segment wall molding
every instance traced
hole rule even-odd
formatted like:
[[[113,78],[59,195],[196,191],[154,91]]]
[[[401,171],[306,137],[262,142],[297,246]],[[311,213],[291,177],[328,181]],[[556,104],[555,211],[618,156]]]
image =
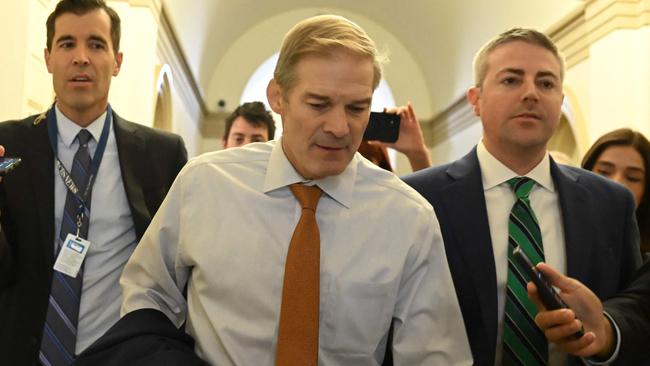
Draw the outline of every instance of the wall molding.
[[[429,147],[432,147],[447,140],[454,135],[475,124],[481,121],[475,116],[472,108],[464,96],[460,98],[444,111],[440,113],[427,123],[422,123],[423,136]]]
[[[174,81],[174,89],[178,91],[185,101],[187,105],[197,105],[203,117],[208,113],[203,93],[197,80],[192,72],[186,55],[181,46],[162,0],[111,0],[118,2],[126,2],[132,7],[139,7],[148,8],[152,13],[158,25],[157,52],[161,59],[161,64],[168,64],[172,71],[172,77]]]
[[[546,33],[551,37],[565,57],[566,66],[567,70],[589,58],[589,49],[596,42],[615,31],[623,29],[637,29],[650,25],[650,0],[587,0],[584,5],[567,15],[553,26],[548,29]],[[435,146],[480,121],[473,113],[472,108],[464,96],[463,96],[455,101],[446,109],[427,121],[421,121],[425,141],[429,147]]]
[[[174,81],[174,87],[185,101],[187,105],[196,105],[204,117],[208,112],[203,93],[196,78],[192,72],[186,55],[181,46],[162,0],[112,0],[128,2],[131,7],[140,7],[149,8],[153,15],[158,25],[157,50],[159,56],[162,64],[168,64],[172,71],[172,77]]]
[[[196,79],[191,70],[185,54],[181,47],[175,32],[167,14],[166,8],[161,3],[160,7],[156,13],[159,25],[158,50],[164,62],[170,65],[174,81],[174,86],[185,99],[188,105],[198,105],[202,116],[208,115],[208,111],[202,91]]]

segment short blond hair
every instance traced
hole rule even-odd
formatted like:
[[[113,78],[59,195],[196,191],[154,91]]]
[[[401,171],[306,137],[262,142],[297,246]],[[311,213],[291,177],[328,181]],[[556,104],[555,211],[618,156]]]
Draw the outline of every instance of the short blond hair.
[[[274,73],[274,78],[276,82],[286,94],[295,84],[295,66],[304,56],[311,55],[330,56],[334,50],[343,50],[364,58],[372,59],[374,72],[373,91],[378,85],[382,76],[382,64],[385,60],[384,56],[379,54],[374,42],[359,25],[343,17],[335,15],[320,15],[303,20],[290,29],[284,38]]]
[[[488,68],[488,64],[487,59],[489,55],[494,49],[503,44],[516,41],[523,41],[541,47],[550,51],[557,59],[560,65],[560,80],[564,79],[565,65],[563,57],[554,43],[548,36],[543,33],[533,29],[519,28],[512,28],[498,35],[487,42],[478,52],[473,61],[475,85],[477,87],[481,87],[486,76]]]

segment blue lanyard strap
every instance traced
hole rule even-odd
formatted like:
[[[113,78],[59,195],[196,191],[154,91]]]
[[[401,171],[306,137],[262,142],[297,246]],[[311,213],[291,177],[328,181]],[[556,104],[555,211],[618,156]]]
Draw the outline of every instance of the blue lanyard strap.
[[[80,195],[76,185],[67,169],[66,169],[57,156],[58,152],[57,138],[58,134],[58,128],[56,114],[54,105],[48,112],[47,119],[48,135],[57,165],[57,169],[65,185],[76,197],[80,204],[80,208],[85,208],[89,211],[90,205],[88,204],[93,184],[106,148],[111,122],[112,124],[112,108],[108,104],[105,121],[95,153],[92,159],[89,175],[89,179],[85,191]]]

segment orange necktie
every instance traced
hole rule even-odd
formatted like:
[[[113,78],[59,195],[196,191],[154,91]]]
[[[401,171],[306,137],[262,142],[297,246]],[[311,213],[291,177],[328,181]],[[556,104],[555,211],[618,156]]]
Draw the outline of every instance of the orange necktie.
[[[320,235],[316,220],[315,211],[322,192],[319,187],[293,184],[289,187],[302,207],[302,214],[293,234],[289,247],[286,261],[283,287],[278,340],[276,354],[276,366],[316,366],[318,361],[319,315],[320,253]]]

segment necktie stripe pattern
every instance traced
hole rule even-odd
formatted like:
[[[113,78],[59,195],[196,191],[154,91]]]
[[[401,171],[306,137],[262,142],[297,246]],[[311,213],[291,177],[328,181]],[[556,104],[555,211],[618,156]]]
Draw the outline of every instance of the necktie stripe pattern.
[[[518,263],[512,258],[512,251],[519,246],[534,264],[544,260],[543,245],[538,221],[530,205],[529,196],[531,190],[536,183],[528,177],[517,177],[508,181],[517,197],[510,214],[508,228],[508,272],[504,327],[504,340],[503,365],[523,365],[527,366],[548,365],[548,349],[547,342],[542,332],[535,324],[533,319],[537,312],[536,308],[527,295],[526,285],[528,281]]]
[[[539,225],[535,219],[534,213],[526,207],[522,201],[518,200],[515,204],[512,210],[509,221],[509,242],[513,240],[516,245],[520,243],[530,243],[532,249],[534,249],[535,255],[529,259],[536,263],[543,260],[543,247],[541,239],[541,234],[539,230]]]
[[[50,293],[49,302],[39,356],[41,364],[49,366],[70,365],[74,359],[78,317],[81,291],[83,279],[82,270],[74,279],[57,271],[53,271],[52,287]],[[75,154],[70,175],[79,190],[81,196],[85,190],[88,182],[91,163],[91,159],[88,149],[88,143],[92,136],[87,130],[83,129],[76,135],[80,146]],[[56,244],[55,258],[61,248],[68,233],[77,234],[77,215],[80,205],[74,194],[68,190],[66,198],[60,234]],[[82,225],[79,231],[81,237],[87,238],[89,218],[86,213],[82,221]]]
[[[318,360],[320,281],[320,234],[316,220],[315,211],[322,192],[318,187],[293,184],[289,188],[302,206],[302,214],[291,239],[286,259],[276,354],[275,366],[317,366]]]

